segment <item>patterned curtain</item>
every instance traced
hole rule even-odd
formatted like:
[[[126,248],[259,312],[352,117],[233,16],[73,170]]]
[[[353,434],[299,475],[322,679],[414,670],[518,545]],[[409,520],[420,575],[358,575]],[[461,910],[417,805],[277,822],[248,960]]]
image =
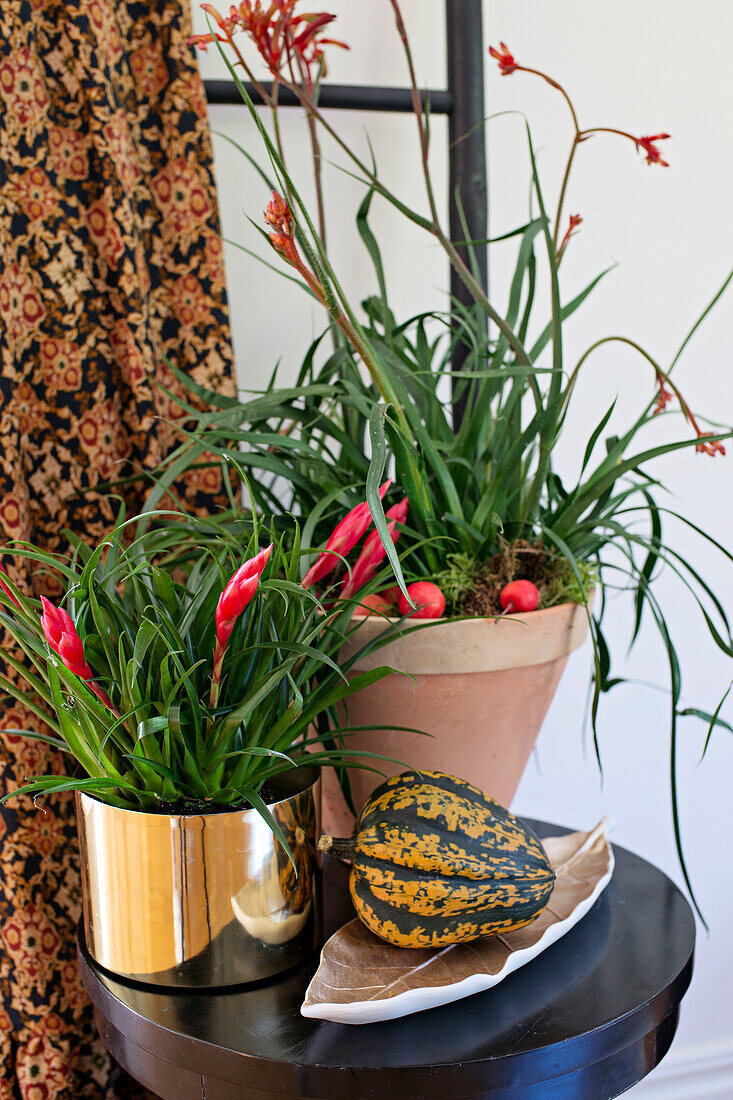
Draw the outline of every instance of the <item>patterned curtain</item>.
[[[227,305],[205,100],[193,53],[185,44],[192,28],[186,0],[0,0],[0,542],[23,538],[63,552],[65,527],[95,541],[111,526],[117,505],[94,490],[103,483],[154,467],[172,443],[182,411],[166,391],[179,389],[166,358],[212,389],[233,391]],[[86,1097],[133,1098],[139,1092],[112,1064],[94,1031],[91,1010],[78,978],[74,940],[80,900],[72,801],[63,795],[36,808],[26,798],[3,805],[0,816],[0,1100],[79,1100]],[[0,791],[13,791],[31,774],[64,772],[64,759],[39,742],[0,732]],[[178,495],[191,508],[209,510],[217,505],[222,487],[216,471],[193,471],[184,476]],[[55,578],[21,571],[6,557],[8,572],[38,594],[59,595]],[[5,700],[0,706],[2,729],[38,728],[33,715]],[[129,510],[136,511],[142,501],[142,480],[124,490]]]

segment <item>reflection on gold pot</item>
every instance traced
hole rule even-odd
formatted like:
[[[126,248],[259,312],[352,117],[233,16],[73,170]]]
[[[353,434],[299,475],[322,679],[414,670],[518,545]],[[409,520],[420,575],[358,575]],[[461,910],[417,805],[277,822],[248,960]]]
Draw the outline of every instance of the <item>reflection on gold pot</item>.
[[[82,866],[84,932],[90,953],[100,965],[118,975],[153,984],[184,987],[224,986],[266,978],[298,963],[320,945],[320,878],[316,844],[320,831],[320,779],[315,768],[300,768],[279,776],[271,811],[287,838],[298,872],[262,817],[253,809],[206,814],[174,815],[145,813],[113,807],[77,792],[77,810]]]

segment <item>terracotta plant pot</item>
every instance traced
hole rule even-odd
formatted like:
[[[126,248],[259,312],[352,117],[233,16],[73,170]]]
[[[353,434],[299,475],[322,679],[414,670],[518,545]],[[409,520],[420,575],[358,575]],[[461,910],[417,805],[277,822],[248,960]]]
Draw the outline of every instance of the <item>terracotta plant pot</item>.
[[[84,933],[90,954],[102,967],[126,978],[155,985],[187,988],[224,986],[262,980],[298,964],[321,945],[318,837],[320,833],[320,778],[316,767],[289,771],[274,781],[269,809],[283,831],[298,868],[297,877],[286,854],[266,822],[254,809],[183,815],[154,814],[118,808],[77,792],[77,819],[81,851]]]
[[[348,736],[348,748],[375,752],[399,759],[409,766],[453,773],[478,785],[503,805],[510,805],[570,654],[584,642],[588,626],[585,609],[572,603],[548,609],[496,618],[442,619],[381,646],[359,659],[354,671],[365,671],[385,664],[410,675],[392,675],[349,698],[346,726],[388,726]],[[354,820],[343,800],[334,772],[324,770],[324,831],[338,836],[350,835]],[[350,655],[389,628],[384,618],[374,615],[364,619],[348,643],[344,656]],[[352,769],[349,776],[357,809],[383,778],[375,773]],[[404,769],[399,765],[366,760],[391,775]],[[413,727],[433,736],[401,731],[396,726]]]

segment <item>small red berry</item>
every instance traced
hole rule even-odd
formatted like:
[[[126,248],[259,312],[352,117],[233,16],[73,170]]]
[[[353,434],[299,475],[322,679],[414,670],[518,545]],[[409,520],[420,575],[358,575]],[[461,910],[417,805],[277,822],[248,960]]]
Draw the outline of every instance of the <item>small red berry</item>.
[[[500,593],[500,602],[503,610],[513,612],[530,612],[536,609],[539,601],[539,591],[533,583],[527,580],[516,580],[507,584]]]
[[[431,582],[415,582],[408,587],[407,591],[413,603],[418,608],[414,611],[401,591],[398,597],[398,607],[401,615],[409,615],[414,618],[435,619],[440,618],[445,608],[445,598],[438,586]]]
[[[393,611],[393,603],[389,600],[385,598],[384,594],[375,592],[364,596],[355,610],[355,614],[366,617],[375,612],[386,615]]]

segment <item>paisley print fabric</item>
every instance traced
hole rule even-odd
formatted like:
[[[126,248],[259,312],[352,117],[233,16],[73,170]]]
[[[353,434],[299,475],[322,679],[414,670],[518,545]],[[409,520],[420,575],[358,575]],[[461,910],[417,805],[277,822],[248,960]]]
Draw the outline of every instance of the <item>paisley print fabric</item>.
[[[95,542],[112,524],[119,503],[96,490],[106,481],[126,480],[118,492],[133,513],[139,507],[145,487],[139,471],[154,468],[175,439],[175,425],[185,414],[175,401],[178,385],[166,358],[209,388],[232,392],[232,369],[224,276],[205,102],[193,52],[185,45],[192,28],[186,0],[0,0],[0,538],[29,540],[64,553],[66,527]],[[91,1009],[78,980],[74,936],[81,905],[72,799],[62,795],[37,807],[21,797],[0,808],[0,1100],[81,1100],[88,1097],[131,1098],[144,1093],[114,1067],[94,1031]],[[63,772],[66,759],[40,742],[0,730],[0,790],[13,791],[30,775]],[[223,489],[216,471],[190,471],[178,488],[178,499],[189,508],[211,510]],[[19,567],[5,556],[7,571],[36,594],[59,595],[58,579]],[[0,705],[1,730],[38,729],[37,716],[5,698]],[[13,665],[5,663],[1,675],[15,677]]]

